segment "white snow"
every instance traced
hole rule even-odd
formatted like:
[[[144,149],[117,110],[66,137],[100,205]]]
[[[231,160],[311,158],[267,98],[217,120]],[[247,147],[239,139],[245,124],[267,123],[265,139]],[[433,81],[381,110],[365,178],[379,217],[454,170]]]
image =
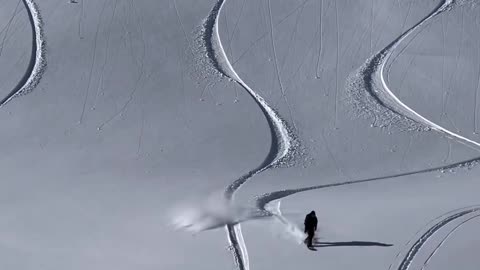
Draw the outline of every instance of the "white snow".
[[[1,171],[0,192],[0,269],[236,269],[241,270],[314,268],[337,269],[475,269],[478,264],[479,169],[478,94],[480,78],[478,1],[468,0],[377,0],[365,1],[323,0],[220,0],[202,1],[107,0],[95,1],[33,0],[1,1],[0,17],[0,124]],[[315,252],[304,247],[303,219],[313,209],[319,218]]]

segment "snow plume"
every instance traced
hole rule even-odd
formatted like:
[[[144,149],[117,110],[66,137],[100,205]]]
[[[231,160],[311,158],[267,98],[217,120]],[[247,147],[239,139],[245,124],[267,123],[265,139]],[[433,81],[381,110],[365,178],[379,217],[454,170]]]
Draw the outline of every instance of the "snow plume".
[[[282,214],[280,206],[282,201],[278,200],[266,206],[266,210],[273,214],[273,216],[277,222],[277,224],[281,225],[278,230],[274,229],[275,232],[278,232],[278,235],[287,239],[288,240],[293,240],[297,244],[302,244],[306,236],[300,228],[294,223],[289,220]]]
[[[223,227],[226,225],[232,225],[245,221],[269,216],[268,213],[263,212],[253,208],[245,207],[236,204],[224,196],[223,192],[215,192],[204,198],[200,198],[180,203],[173,207],[169,215],[171,224],[177,229],[182,229],[194,233]]]

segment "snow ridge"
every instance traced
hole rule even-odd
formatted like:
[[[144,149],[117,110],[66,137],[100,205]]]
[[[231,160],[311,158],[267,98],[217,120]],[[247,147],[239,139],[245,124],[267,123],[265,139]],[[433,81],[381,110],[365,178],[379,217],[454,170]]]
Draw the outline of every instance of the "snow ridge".
[[[201,32],[202,36],[203,49],[207,58],[214,70],[222,76],[226,77],[235,82],[245,89],[260,107],[269,125],[272,140],[269,152],[264,160],[259,166],[242,176],[227,187],[225,191],[225,197],[230,200],[233,199],[234,194],[243,184],[256,175],[270,168],[280,166],[288,166],[295,156],[295,149],[299,145],[286,123],[270,105],[257,93],[244,82],[236,72],[226,54],[219,33],[219,18],[226,0],[218,0],[203,23]],[[241,230],[240,224],[228,224],[226,228],[231,251],[232,251],[237,268],[241,270],[249,270],[248,254]]]
[[[342,182],[327,184],[317,185],[313,186],[294,189],[287,189],[271,192],[266,193],[256,197],[255,202],[257,208],[264,211],[267,210],[266,207],[268,203],[299,193],[314,190],[326,188],[331,188],[340,186],[385,180],[393,180],[400,177],[424,173],[440,171],[443,172],[456,168],[462,168],[469,169],[473,167],[478,164],[480,158],[472,158],[474,159],[466,160],[462,161],[448,165],[407,172],[382,176]]]
[[[6,104],[14,98],[31,92],[38,84],[46,68],[46,49],[43,28],[43,23],[37,4],[32,0],[22,0],[27,10],[28,15],[32,30],[32,51],[31,56],[27,70],[24,75],[14,88],[10,92],[9,94],[0,101],[0,107]]]

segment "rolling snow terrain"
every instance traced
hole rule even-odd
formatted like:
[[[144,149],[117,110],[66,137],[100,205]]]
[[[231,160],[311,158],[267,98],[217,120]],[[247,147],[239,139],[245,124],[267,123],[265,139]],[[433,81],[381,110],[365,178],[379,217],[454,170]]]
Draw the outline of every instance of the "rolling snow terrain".
[[[0,139],[2,180],[0,184],[0,269],[293,269],[298,268],[411,270],[477,269],[480,259],[475,254],[480,247],[478,228],[480,217],[479,181],[480,143],[479,97],[480,79],[480,8],[477,0],[256,0],[98,0],[2,0],[0,12]],[[303,245],[303,219],[313,209],[320,220],[313,251]]]

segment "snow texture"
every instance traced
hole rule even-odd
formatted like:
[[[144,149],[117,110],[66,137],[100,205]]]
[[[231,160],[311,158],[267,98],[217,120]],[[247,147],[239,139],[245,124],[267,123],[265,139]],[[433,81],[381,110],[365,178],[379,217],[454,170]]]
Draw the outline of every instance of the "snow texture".
[[[477,118],[480,65],[478,0],[403,1],[268,0],[156,1],[106,0],[100,1],[3,1],[0,13],[0,111],[2,152],[0,191],[1,269],[10,269],[180,269],[228,269],[234,266],[236,270],[311,268],[344,269],[470,269],[480,263],[476,251],[480,244],[478,229],[478,170],[480,143]],[[316,210],[319,222],[314,245],[319,252],[304,247],[303,219],[309,211]],[[12,99],[30,93],[27,98]]]

